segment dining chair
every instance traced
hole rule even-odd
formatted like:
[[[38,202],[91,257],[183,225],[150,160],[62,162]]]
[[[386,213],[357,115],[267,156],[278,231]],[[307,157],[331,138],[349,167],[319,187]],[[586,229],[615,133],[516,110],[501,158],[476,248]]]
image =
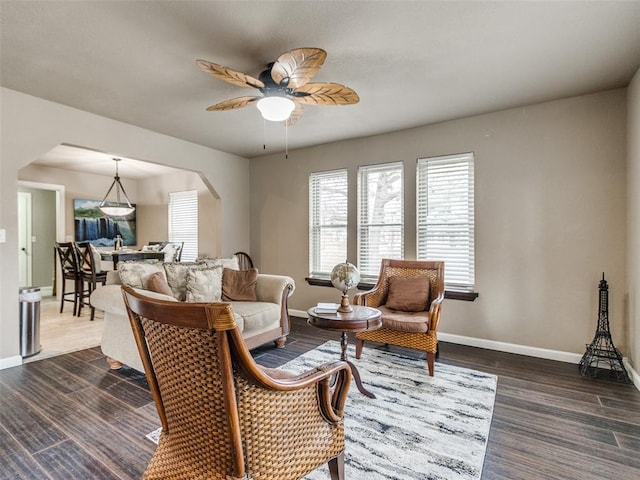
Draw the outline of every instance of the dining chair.
[[[61,282],[60,313],[63,313],[64,302],[69,302],[73,303],[73,316],[79,315],[78,311],[81,285],[79,285],[79,271],[76,251],[72,242],[56,242],[54,247],[60,264],[62,284]],[[67,285],[66,280],[71,280],[73,285],[73,291],[66,292]]]
[[[78,281],[80,289],[78,311],[78,316],[80,316],[83,306],[89,306],[91,310],[90,320],[93,321],[95,316],[95,307],[91,306],[90,297],[91,293],[96,289],[99,284],[103,286],[106,282],[107,272],[101,269],[101,256],[97,249],[89,242],[76,242],[75,246],[77,254],[79,271],[79,279]]]

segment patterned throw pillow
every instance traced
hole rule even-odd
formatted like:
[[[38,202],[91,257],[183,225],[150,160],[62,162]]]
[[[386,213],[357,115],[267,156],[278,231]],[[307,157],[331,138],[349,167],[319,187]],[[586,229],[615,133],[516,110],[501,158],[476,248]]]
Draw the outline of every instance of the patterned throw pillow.
[[[220,265],[213,268],[201,269],[192,269],[187,272],[186,297],[186,302],[217,302],[221,301],[222,295],[222,273],[223,269]]]
[[[258,270],[254,268],[244,271],[242,271],[224,268],[222,278],[222,299],[225,301],[257,301],[256,289],[258,274]]]
[[[163,267],[161,262],[153,262],[147,261],[143,262],[135,261],[127,261],[125,262],[118,262],[117,268],[120,276],[121,283],[124,285],[129,285],[135,288],[144,288],[149,277],[154,273],[159,272],[163,272]]]
[[[169,262],[163,264],[168,283],[172,291],[175,298],[180,301],[186,301],[187,273],[191,270],[204,268],[204,266],[195,262]]]
[[[429,292],[430,284],[429,277],[425,276],[419,276],[415,277],[389,277],[389,289],[386,307],[393,310],[412,312],[426,311],[429,304]]]
[[[204,265],[208,268],[219,266],[226,268],[235,270],[239,270],[239,266],[237,258],[235,256],[228,258],[201,258],[196,261],[203,265]]]

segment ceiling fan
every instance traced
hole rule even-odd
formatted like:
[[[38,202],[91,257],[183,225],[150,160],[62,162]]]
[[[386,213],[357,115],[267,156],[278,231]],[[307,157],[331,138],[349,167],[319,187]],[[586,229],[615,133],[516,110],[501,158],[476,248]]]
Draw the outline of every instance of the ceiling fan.
[[[262,95],[238,97],[215,104],[207,108],[208,111],[221,111],[241,108],[255,102],[263,117],[267,120],[284,122],[288,126],[293,124],[303,115],[303,105],[346,105],[359,103],[359,97],[355,91],[341,84],[325,82],[309,83],[310,79],[319,71],[328,53],[318,48],[297,48],[284,53],[274,62],[268,64],[266,69],[259,74],[257,78],[205,60],[197,60],[197,63],[204,72],[237,86],[258,89]]]

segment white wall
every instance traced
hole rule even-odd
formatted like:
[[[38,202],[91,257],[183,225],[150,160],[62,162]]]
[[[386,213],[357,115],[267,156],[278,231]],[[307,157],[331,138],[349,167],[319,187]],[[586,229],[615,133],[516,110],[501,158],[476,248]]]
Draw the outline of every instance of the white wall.
[[[340,294],[334,289],[308,285],[308,177],[311,172],[347,167],[350,193],[348,258],[356,260],[356,178],[358,166],[403,160],[405,169],[405,258],[415,258],[415,167],[417,158],[473,151],[475,155],[476,235],[476,281],[479,298],[474,302],[444,300],[440,331],[451,334],[581,355],[595,334],[598,300],[598,282],[604,271],[610,286],[610,320],[615,341],[625,352],[629,352],[625,322],[626,262],[626,91],[621,89],[462,119],[389,134],[324,145],[290,152],[288,161],[282,153],[251,159],[251,252],[263,272],[289,274],[296,280],[296,290],[289,303],[292,308],[304,311],[318,301],[336,301]]]
[[[640,372],[640,69],[635,75],[628,88],[627,119],[627,166],[628,218],[628,264],[627,268],[628,284],[629,355],[631,365],[636,372]],[[636,383],[639,389],[640,384]]]
[[[74,238],[75,231],[74,218],[74,199],[80,199],[101,200],[113,181],[113,176],[97,175],[83,172],[47,167],[40,165],[30,164],[19,170],[18,175],[19,180],[24,181],[63,185],[65,189],[64,207],[65,211],[65,228],[63,238],[69,237]],[[132,203],[138,203],[138,190],[136,181],[122,178],[122,183]]]
[[[0,367],[15,364],[19,349],[18,294],[17,286],[18,273],[17,254],[17,189],[18,171],[55,146],[66,143],[110,153],[116,152],[123,156],[201,172],[222,199],[222,255],[230,254],[237,250],[248,249],[249,229],[249,201],[247,193],[249,182],[249,163],[247,159],[208,148],[27,95],[3,87],[0,91],[1,105],[0,222],[0,229],[6,229],[7,241],[0,244]]]

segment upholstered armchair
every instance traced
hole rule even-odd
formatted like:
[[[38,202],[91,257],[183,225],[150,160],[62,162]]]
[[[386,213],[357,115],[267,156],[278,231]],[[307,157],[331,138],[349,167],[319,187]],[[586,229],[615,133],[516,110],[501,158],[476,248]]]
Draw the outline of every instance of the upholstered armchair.
[[[355,295],[354,304],[378,308],[382,313],[382,325],[380,329],[356,333],[356,358],[360,358],[365,340],[417,349],[426,352],[429,375],[434,376],[434,366],[437,349],[437,332],[442,302],[444,298],[444,262],[439,262],[383,259],[377,284],[373,289]]]
[[[344,479],[344,435],[343,412],[351,377],[350,369],[344,361],[331,362],[299,375],[258,367],[248,351],[236,326],[231,305],[226,303],[189,303],[166,301],[145,296],[126,285],[122,289],[128,314],[162,426],[159,443],[142,479],[224,479],[279,480],[300,479],[327,461],[332,480]]]

